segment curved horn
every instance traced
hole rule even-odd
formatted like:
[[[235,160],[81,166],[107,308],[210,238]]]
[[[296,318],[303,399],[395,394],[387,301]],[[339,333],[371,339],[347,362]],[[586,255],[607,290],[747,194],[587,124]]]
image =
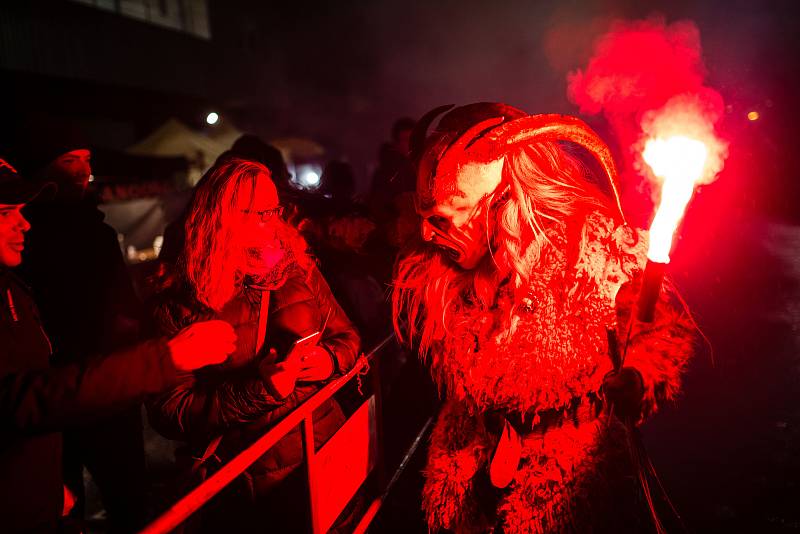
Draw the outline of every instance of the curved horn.
[[[500,124],[505,120],[503,116],[492,118],[482,121],[471,127],[454,141],[450,146],[448,146],[436,166],[436,171],[437,175],[442,169],[446,172],[459,162],[463,156],[463,152],[476,140],[480,133]]]
[[[524,117],[502,124],[479,139],[470,147],[469,152],[482,159],[492,160],[520,144],[529,144],[539,141],[570,141],[583,147],[591,153],[602,166],[608,178],[622,221],[626,221],[622,210],[616,166],[609,148],[603,140],[583,121],[575,117],[557,114],[543,114]]]
[[[413,129],[409,139],[410,151],[410,156],[413,161],[418,161],[424,150],[424,146],[430,124],[434,121],[436,117],[454,108],[455,104],[450,104],[437,107],[429,111],[418,120]]]

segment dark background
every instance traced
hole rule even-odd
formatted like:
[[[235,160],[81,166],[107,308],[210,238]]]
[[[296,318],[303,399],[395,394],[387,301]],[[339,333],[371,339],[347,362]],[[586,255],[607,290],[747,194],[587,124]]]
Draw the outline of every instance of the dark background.
[[[688,371],[683,398],[643,428],[657,470],[690,531],[800,532],[800,288],[800,223],[796,121],[798,19],[792,2],[705,1],[639,2],[634,1],[488,2],[469,1],[389,2],[257,2],[212,0],[208,3],[211,39],[200,38],[68,1],[32,2],[4,2],[0,8],[0,85],[5,125],[32,112],[56,113],[78,119],[96,144],[119,150],[135,142],[172,115],[200,129],[207,112],[213,109],[240,128],[266,136],[299,135],[313,138],[353,164],[362,192],[393,120],[403,115],[417,117],[435,105],[486,100],[504,101],[529,111],[577,113],[566,97],[566,73],[587,63],[593,41],[617,18],[641,18],[658,11],[670,22],[688,17],[700,28],[709,84],[721,92],[729,108],[721,129],[731,143],[729,159],[719,181],[701,191],[689,209],[670,270],[714,348],[701,350]],[[745,114],[757,110],[761,120],[749,122]]]
[[[98,144],[117,149],[135,143],[172,115],[201,128],[207,111],[216,110],[239,127],[265,136],[302,135],[316,140],[353,163],[363,191],[379,145],[397,116],[417,117],[436,105],[487,100],[505,101],[531,112],[577,112],[566,98],[566,73],[587,64],[593,42],[615,19],[636,19],[659,13],[669,22],[689,18],[699,26],[711,86],[721,91],[729,107],[728,136],[747,135],[736,154],[762,158],[748,162],[758,174],[776,171],[780,184],[760,178],[760,188],[798,190],[795,181],[786,179],[789,126],[797,77],[793,53],[798,43],[798,20],[792,9],[794,2],[761,2],[737,0],[645,2],[626,0],[566,1],[559,2],[448,0],[425,2],[373,1],[347,2],[208,0],[209,39],[204,39],[70,1],[11,0],[0,6],[0,72],[9,114],[50,111],[78,116]],[[762,120],[750,125],[744,115],[755,108]]]

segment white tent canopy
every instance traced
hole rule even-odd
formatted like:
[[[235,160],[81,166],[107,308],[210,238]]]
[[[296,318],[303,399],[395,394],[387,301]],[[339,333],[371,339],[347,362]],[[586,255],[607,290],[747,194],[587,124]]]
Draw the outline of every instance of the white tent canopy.
[[[159,156],[184,156],[190,164],[190,183],[195,183],[206,169],[213,164],[217,157],[230,146],[222,143],[226,141],[213,139],[193,130],[177,119],[171,118],[154,131],[143,140],[128,148],[127,152],[138,155]]]
[[[171,118],[139,142],[129,147],[126,152],[137,155],[156,156],[180,156],[186,158],[190,166],[190,184],[195,184],[206,170],[210,167],[221,153],[229,149],[242,134],[232,123],[222,123],[207,135],[194,130],[175,118]],[[299,162],[318,159],[326,153],[324,147],[311,139],[296,137],[273,138],[267,141],[282,152],[284,159],[290,167]]]
[[[193,130],[178,120],[171,118],[141,141],[128,148],[127,152],[140,155],[163,156],[183,156],[191,160],[195,158],[198,152],[208,155],[212,161],[228,147],[218,141]]]

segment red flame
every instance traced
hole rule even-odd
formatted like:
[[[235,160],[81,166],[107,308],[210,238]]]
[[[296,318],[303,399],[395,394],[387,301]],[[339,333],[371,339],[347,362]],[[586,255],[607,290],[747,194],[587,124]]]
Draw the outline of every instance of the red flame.
[[[657,210],[650,229],[650,241],[648,256],[651,260],[663,263],[669,262],[669,254],[674,234],[697,185],[710,183],[722,169],[727,152],[727,144],[716,135],[713,124],[720,118],[717,106],[721,107],[721,101],[690,94],[674,97],[661,109],[645,113],[642,120],[643,146],[641,157],[646,166],[639,163],[639,170],[656,182],[653,191],[660,191]]]
[[[675,136],[667,138],[655,138],[647,141],[642,155],[644,160],[652,169],[655,175],[663,178],[660,203],[650,229],[650,240],[648,252],[648,258],[656,262],[665,263],[669,262],[669,253],[674,232],[692,195],[696,183],[702,173],[707,159],[708,151],[705,144],[698,140],[683,136]]]
[[[702,61],[699,31],[693,22],[683,21],[667,24],[662,18],[654,17],[647,20],[617,22],[608,33],[598,39],[594,52],[585,69],[569,73],[569,97],[586,113],[602,113],[610,123],[621,145],[631,149],[622,151],[622,177],[630,184],[647,177],[656,204],[660,206],[651,226],[651,260],[667,263],[673,234],[697,185],[711,182],[722,168],[727,152],[727,144],[718,137],[714,128],[724,108],[722,97],[714,89],[704,86],[705,68]],[[639,189],[628,187],[629,195]]]

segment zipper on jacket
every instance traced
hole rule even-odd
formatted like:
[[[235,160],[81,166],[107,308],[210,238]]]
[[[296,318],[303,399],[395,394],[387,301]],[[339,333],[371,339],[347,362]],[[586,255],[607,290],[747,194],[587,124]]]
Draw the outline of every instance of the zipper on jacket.
[[[8,304],[9,311],[13,322],[19,322],[19,318],[15,306],[10,288],[6,288],[6,293]]]
[[[49,348],[49,356],[53,356],[53,346],[42,325],[37,321],[37,324],[40,331]]]
[[[13,322],[18,323],[19,321],[19,317],[15,303],[13,298],[11,289],[7,287],[6,292],[7,304],[11,318]],[[50,356],[54,355],[53,354],[53,349],[52,344],[44,329],[38,319],[36,322],[42,336],[48,346]]]

